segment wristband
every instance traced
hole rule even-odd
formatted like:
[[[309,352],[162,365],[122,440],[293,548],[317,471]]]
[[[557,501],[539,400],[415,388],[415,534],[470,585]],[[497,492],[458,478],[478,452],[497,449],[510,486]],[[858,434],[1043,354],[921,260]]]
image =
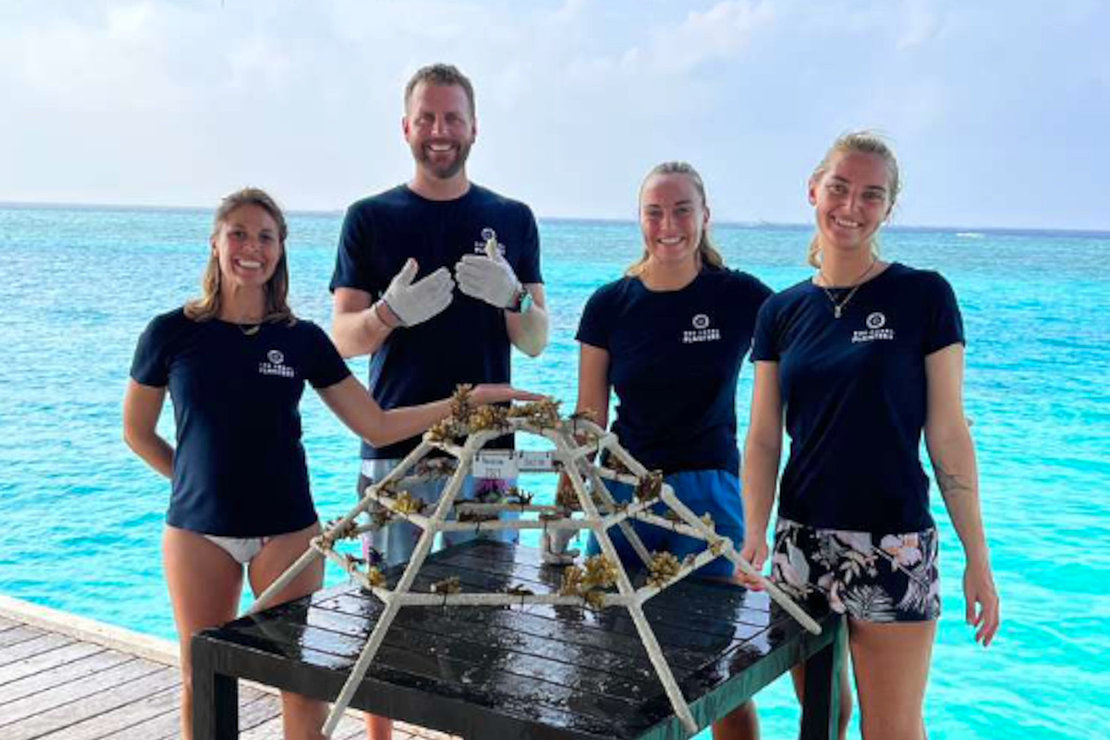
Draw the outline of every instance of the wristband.
[[[392,330],[404,326],[404,324],[384,299],[381,299],[374,303],[372,307],[376,318],[383,325]],[[393,322],[386,319],[385,314],[393,319]],[[383,307],[385,312],[383,315]]]
[[[534,302],[531,293],[522,285],[514,296],[512,302],[504,309],[509,312],[512,313],[526,314],[532,307]]]

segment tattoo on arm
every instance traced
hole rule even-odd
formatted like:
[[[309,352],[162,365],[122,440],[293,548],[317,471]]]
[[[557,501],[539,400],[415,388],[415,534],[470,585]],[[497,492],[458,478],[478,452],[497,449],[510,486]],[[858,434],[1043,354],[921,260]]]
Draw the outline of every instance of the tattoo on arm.
[[[934,470],[937,483],[942,493],[942,495],[946,497],[952,494],[959,494],[975,490],[972,482],[968,481],[955,472],[946,470],[939,464],[934,462]]]

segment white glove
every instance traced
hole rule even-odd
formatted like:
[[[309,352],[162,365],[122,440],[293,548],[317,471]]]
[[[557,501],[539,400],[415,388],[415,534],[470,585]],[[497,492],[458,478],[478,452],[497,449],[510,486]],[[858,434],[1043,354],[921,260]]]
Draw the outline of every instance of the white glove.
[[[497,249],[492,249],[487,246],[487,255],[468,254],[463,256],[454,268],[460,290],[465,294],[502,309],[512,306],[518,301],[522,287],[511,267]]]
[[[446,267],[442,267],[417,282],[411,282],[418,269],[418,263],[410,257],[401,270],[392,280],[383,297],[384,301],[403,326],[412,326],[426,321],[441,312],[451,303],[455,283]]]
[[[543,562],[548,564],[563,565],[572,563],[579,553],[578,549],[568,550],[567,547],[571,539],[578,533],[573,529],[558,529],[556,530],[545,530],[542,539],[542,548],[541,552]]]

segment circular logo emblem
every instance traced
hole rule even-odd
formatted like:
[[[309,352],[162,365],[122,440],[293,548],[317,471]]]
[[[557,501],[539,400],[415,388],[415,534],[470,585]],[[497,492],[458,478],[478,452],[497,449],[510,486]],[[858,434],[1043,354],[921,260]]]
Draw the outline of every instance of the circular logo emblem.
[[[481,239],[484,241],[488,241],[496,236],[496,232],[492,228],[488,227],[484,227],[481,231]]]
[[[710,320],[708,316],[704,314],[698,314],[693,317],[692,322],[694,328],[699,330],[707,328],[709,326]]]
[[[283,353],[278,350],[268,350],[267,357],[270,362],[275,365],[280,365],[283,363],[284,359]]]
[[[866,321],[866,326],[871,329],[878,329],[884,326],[886,322],[885,315],[879,312],[874,312],[867,316]]]

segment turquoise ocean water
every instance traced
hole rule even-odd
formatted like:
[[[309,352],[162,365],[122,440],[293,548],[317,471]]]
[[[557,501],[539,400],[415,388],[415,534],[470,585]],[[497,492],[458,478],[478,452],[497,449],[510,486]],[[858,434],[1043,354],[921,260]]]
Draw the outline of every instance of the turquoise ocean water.
[[[1003,607],[1004,625],[994,645],[984,652],[963,624],[962,553],[937,496],[933,506],[942,530],[943,609],[926,707],[931,739],[1046,739],[1110,737],[1110,322],[1110,234],[892,229],[884,238],[885,257],[943,271],[961,298],[969,340],[966,397],[979,454],[983,505]],[[120,436],[120,402],[135,341],[148,319],[194,295],[206,256],[210,214],[196,210],[0,207],[0,593],[167,638],[175,637],[161,572],[159,540],[169,486],[126,450]],[[633,223],[546,221],[541,224],[544,272],[552,314],[552,343],[539,361],[514,357],[516,384],[558,396],[569,412],[575,398],[576,347],[573,337],[581,307],[592,290],[615,277],[640,252],[637,229]],[[357,443],[310,391],[303,406],[305,439],[317,505],[323,519],[340,515],[352,505]],[[291,221],[292,304],[299,315],[329,326],[329,282],[340,221],[338,214],[295,214]],[[803,262],[808,228],[721,226],[714,231],[727,260],[780,290],[809,274]],[[782,680],[759,697],[766,738],[791,738],[798,715],[789,688]],[[745,368],[738,397],[742,435],[746,423],[751,369]],[[541,498],[552,494],[549,481],[525,481]],[[168,403],[162,429],[173,434]],[[365,359],[352,364],[365,377]]]

